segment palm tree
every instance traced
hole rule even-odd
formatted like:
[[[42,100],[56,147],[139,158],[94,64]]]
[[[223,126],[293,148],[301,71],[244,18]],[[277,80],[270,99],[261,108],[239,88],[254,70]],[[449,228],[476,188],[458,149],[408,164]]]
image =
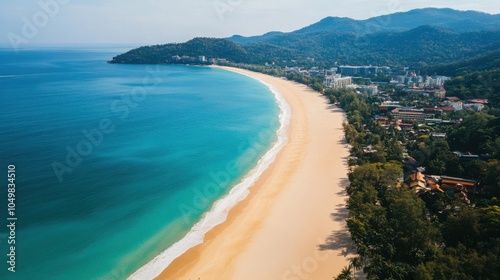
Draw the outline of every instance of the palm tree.
[[[351,265],[353,269],[353,279],[355,279],[356,275],[356,270],[362,269],[363,267],[363,263],[361,257],[354,257],[349,259],[350,263],[350,267]]]
[[[333,279],[338,280],[354,280],[352,276],[351,275],[352,266],[350,263],[349,266],[345,266],[342,270],[340,274],[336,277]]]

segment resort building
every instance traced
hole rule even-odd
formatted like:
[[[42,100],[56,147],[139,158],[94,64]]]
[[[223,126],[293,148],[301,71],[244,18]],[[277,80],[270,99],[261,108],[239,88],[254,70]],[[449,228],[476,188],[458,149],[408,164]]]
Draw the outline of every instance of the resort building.
[[[463,104],[463,109],[472,109],[476,111],[480,111],[484,109],[485,105],[480,103],[466,103],[468,104]]]
[[[198,56],[198,61],[203,63],[207,62],[207,60],[205,56]]]
[[[459,189],[462,187],[468,188],[467,189],[475,187],[477,185],[477,181],[466,179],[453,177],[445,176],[441,176],[441,188],[445,190],[450,189]]]
[[[407,184],[409,188],[417,190],[425,190],[427,185],[426,182],[424,175],[420,172],[417,172],[410,174]]]
[[[463,110],[463,102],[457,97],[452,96],[450,97],[446,97],[445,103],[447,107],[448,106],[452,107],[457,111]]]
[[[334,75],[327,76],[326,75],[324,85],[325,83],[325,87],[329,88],[333,87],[334,88],[346,88],[351,85],[352,85],[352,77],[343,77],[339,74],[336,74]]]
[[[432,119],[436,116],[432,113],[425,113],[424,109],[404,108],[397,108],[391,111],[391,116],[396,120],[400,120],[403,122],[410,122],[425,123],[426,118],[427,119]]]
[[[422,76],[418,75],[414,72],[403,75],[397,76],[395,80],[390,83],[396,83],[406,85],[411,87],[415,87],[424,88],[431,87],[433,88],[442,87],[446,81],[450,80],[450,77],[442,76]]]
[[[376,85],[368,85],[370,86],[365,86],[361,87],[361,91],[368,94],[368,95],[373,96],[378,94],[378,86]]]
[[[380,112],[382,113],[389,112],[397,108],[398,108],[402,107],[399,101],[384,101],[379,107]]]
[[[352,76],[361,75],[376,75],[379,71],[379,67],[377,66],[339,66],[338,68],[338,72],[342,75]]]
[[[438,87],[443,86],[446,81],[450,80],[450,77],[442,76],[427,76],[426,78],[425,85],[431,87]]]
[[[442,193],[447,190],[451,190],[461,192],[461,195],[466,197],[466,193],[471,191],[475,187],[477,186],[478,182],[473,180],[466,179],[446,176],[426,175],[420,172],[414,172],[407,177],[406,184],[407,187],[416,191],[437,191]]]
[[[447,134],[444,132],[432,132],[430,135],[430,137],[436,139],[440,138],[445,139]]]

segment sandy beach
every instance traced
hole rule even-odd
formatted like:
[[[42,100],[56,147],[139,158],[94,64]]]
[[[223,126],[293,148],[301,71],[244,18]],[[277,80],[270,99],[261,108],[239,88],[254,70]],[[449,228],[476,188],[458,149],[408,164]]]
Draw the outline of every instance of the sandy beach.
[[[303,85],[262,74],[233,68],[223,68],[232,71],[242,73],[259,79],[271,85],[282,94],[292,110],[292,117],[288,133],[289,140],[276,159],[251,188],[249,196],[230,211],[227,220],[207,233],[204,243],[191,249],[172,262],[157,279],[227,280],[261,280],[332,279],[347,263],[352,247],[345,223],[347,213],[345,189],[348,171],[346,161],[348,154],[341,139],[343,135],[342,126],[344,115],[342,111],[330,105],[324,97]]]

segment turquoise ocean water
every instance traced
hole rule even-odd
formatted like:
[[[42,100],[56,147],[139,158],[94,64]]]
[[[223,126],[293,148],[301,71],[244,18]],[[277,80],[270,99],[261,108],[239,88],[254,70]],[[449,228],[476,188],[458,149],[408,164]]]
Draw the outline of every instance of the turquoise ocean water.
[[[16,245],[16,273],[8,272],[9,232],[5,225],[0,229],[0,279],[125,279],[186,235],[208,210],[252,169],[276,140],[280,110],[271,91],[256,80],[230,72],[206,67],[186,66],[113,65],[105,63],[119,51],[102,49],[66,50],[28,50],[15,53],[7,49],[0,50],[0,131],[1,136],[0,157],[0,201],[1,223],[7,224],[7,167],[14,163],[16,170]]]

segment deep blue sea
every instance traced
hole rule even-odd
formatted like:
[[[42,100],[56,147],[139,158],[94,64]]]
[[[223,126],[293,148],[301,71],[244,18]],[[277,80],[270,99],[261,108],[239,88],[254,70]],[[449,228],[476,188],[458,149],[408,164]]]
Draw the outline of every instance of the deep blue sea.
[[[271,91],[264,84],[245,76],[213,68],[192,66],[116,65],[105,63],[121,51],[110,49],[91,49],[27,50],[15,53],[7,49],[0,49],[0,202],[1,223],[0,238],[0,279],[124,279],[185,236],[207,211],[251,170],[276,140],[276,131],[280,125],[278,117],[280,110]],[[9,246],[7,174],[9,164],[15,165],[15,273],[8,271]]]

